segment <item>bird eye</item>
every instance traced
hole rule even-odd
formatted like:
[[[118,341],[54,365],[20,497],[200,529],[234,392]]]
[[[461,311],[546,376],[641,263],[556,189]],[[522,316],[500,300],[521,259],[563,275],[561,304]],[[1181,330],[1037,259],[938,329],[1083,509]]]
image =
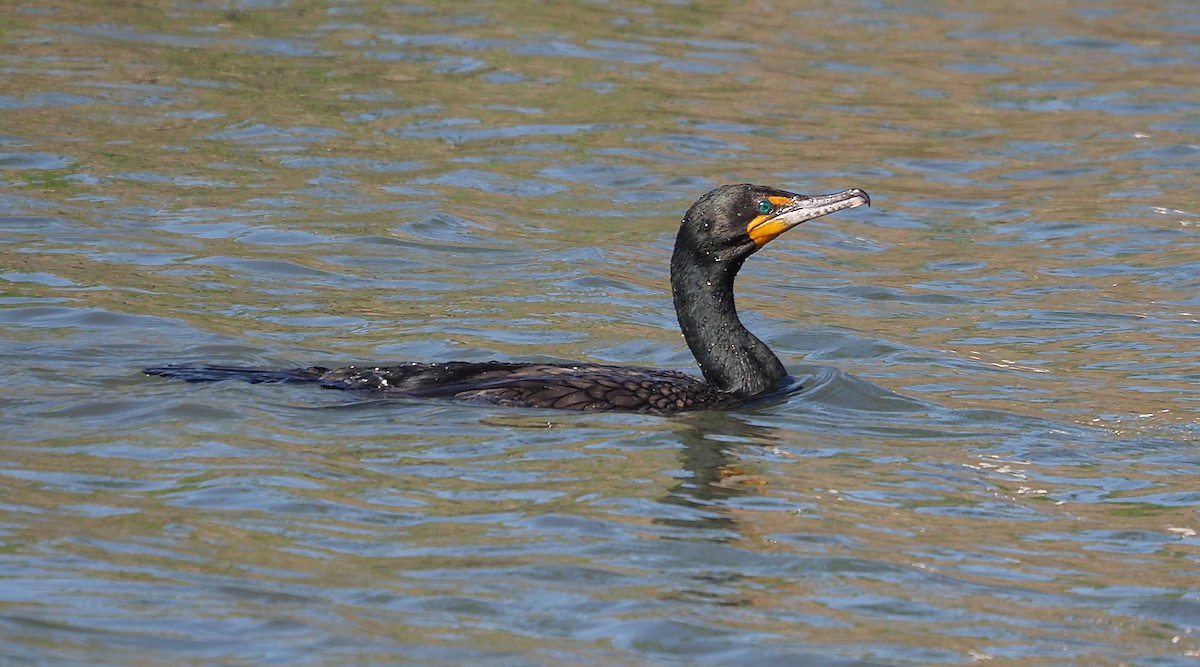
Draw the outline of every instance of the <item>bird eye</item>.
[[[773,208],[773,204],[768,200],[760,200],[757,204],[757,208],[758,212],[762,214],[766,214],[771,212]]]

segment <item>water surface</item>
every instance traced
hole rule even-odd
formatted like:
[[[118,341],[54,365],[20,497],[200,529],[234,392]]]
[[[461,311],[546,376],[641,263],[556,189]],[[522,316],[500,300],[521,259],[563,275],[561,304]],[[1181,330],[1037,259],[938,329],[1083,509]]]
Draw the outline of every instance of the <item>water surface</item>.
[[[736,4],[349,2],[8,3],[0,11],[0,478],[0,663],[23,665],[343,665],[848,664],[1193,665],[1200,656],[1198,421],[1200,90],[1200,12],[1190,2],[936,3]],[[864,187],[875,205],[810,222],[749,261],[738,284],[742,317],[805,384],[805,392],[742,411],[658,417],[547,412],[364,397],[301,386],[187,385],[138,373],[146,365],[188,361],[279,366],[411,360],[575,360],[694,369],[667,298],[667,263],[678,217],[699,194],[725,182],[756,182],[808,193]]]

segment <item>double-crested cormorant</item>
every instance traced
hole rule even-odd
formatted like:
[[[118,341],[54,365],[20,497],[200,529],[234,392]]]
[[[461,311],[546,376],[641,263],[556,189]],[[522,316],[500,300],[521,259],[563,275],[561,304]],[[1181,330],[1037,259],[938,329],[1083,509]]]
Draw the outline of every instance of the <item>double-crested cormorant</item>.
[[[697,409],[727,408],[782,389],[787,378],[785,367],[766,344],[749,332],[738,319],[732,294],[736,274],[746,259],[770,241],[798,224],[836,211],[870,204],[867,193],[858,189],[812,197],[756,185],[742,184],[719,187],[694,202],[681,221],[670,266],[673,300],[683,335],[703,374],[703,379],[678,371],[584,363],[568,365],[491,362],[408,363],[392,366],[357,366],[281,370],[212,366],[166,366],[145,369],[146,373],[197,382],[236,379],[252,382],[310,382],[329,388],[360,390],[401,397],[450,398],[478,401],[496,405],[581,410],[612,410],[662,414]]]

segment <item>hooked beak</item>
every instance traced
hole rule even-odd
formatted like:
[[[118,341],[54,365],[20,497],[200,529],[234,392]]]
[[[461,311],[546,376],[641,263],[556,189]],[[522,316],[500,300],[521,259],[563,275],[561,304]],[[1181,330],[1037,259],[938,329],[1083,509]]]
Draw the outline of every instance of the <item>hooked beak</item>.
[[[746,231],[758,248],[760,248],[781,234],[802,223],[838,211],[871,204],[867,193],[860,189],[854,188],[838,193],[814,196],[796,195],[792,197],[773,196],[768,199],[777,207],[769,213],[757,216],[748,223]]]

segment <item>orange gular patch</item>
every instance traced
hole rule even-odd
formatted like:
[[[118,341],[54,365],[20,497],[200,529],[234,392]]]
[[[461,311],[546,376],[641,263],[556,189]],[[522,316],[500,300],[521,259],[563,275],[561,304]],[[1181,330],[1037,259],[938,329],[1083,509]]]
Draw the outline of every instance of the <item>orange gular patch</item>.
[[[747,233],[756,245],[760,248],[793,226],[776,218],[777,214],[773,212],[756,216],[747,225]],[[774,206],[776,210],[793,203],[792,198],[777,196],[771,196],[767,198]]]

